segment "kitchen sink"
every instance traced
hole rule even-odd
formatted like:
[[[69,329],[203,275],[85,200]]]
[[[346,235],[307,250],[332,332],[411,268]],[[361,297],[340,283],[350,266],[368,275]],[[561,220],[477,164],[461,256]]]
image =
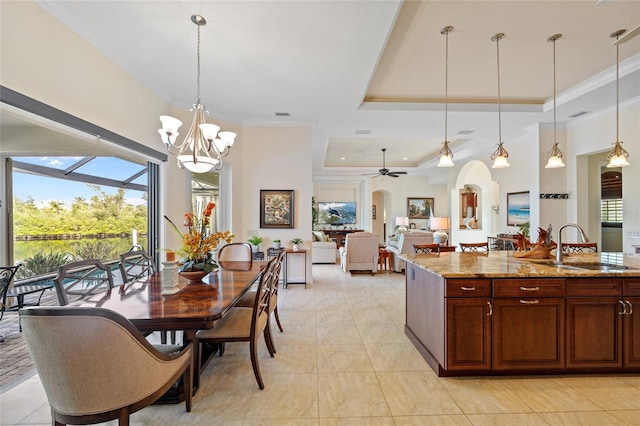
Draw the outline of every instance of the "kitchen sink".
[[[580,264],[576,264],[568,265],[564,264],[555,266],[562,269],[575,270],[593,270],[603,272],[620,272],[630,270],[637,270],[637,268],[622,265],[605,263],[582,263]]]

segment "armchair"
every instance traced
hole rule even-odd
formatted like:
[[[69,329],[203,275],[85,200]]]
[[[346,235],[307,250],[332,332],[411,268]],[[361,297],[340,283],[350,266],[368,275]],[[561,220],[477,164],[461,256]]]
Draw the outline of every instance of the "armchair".
[[[408,232],[402,233],[397,241],[397,245],[393,242],[388,242],[386,249],[392,253],[394,270],[396,272],[401,272],[405,269],[406,263],[404,260],[400,259],[399,254],[407,254],[414,253],[413,245],[434,244],[433,231],[410,231]]]
[[[379,246],[378,241],[378,235],[368,232],[356,232],[347,234],[344,247],[340,247],[340,252],[341,266],[344,272],[361,271],[369,271],[373,274],[377,272],[379,255],[378,250]]]

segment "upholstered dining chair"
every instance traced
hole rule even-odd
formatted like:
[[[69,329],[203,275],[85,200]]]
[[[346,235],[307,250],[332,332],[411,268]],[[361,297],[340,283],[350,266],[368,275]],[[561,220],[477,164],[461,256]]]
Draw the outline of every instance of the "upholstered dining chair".
[[[285,253],[285,249],[272,249],[278,251],[277,257],[267,257],[270,259],[272,258],[276,260],[272,266],[273,270],[271,274],[270,291],[271,292],[269,308],[269,321],[265,329],[265,341],[268,347],[275,353],[277,352],[271,331],[271,312],[273,314],[280,332],[284,332],[279,317],[277,308],[279,280],[280,273],[284,259]],[[240,307],[253,307],[257,294],[256,290],[249,290],[238,301],[235,306]]]
[[[240,307],[232,307],[226,312],[213,328],[200,330],[195,334],[200,344],[210,343],[223,345],[228,342],[249,342],[250,348],[250,356],[254,374],[260,389],[264,389],[264,383],[260,372],[257,348],[259,336],[265,331],[269,317],[269,306],[271,295],[270,288],[276,257],[268,261],[267,266],[260,279],[252,308]],[[275,356],[269,343],[267,344],[270,354]]]
[[[488,242],[481,242],[477,243],[459,243],[462,252],[487,252],[488,250]]]
[[[57,293],[59,303],[62,307],[69,304],[68,295],[77,295],[82,297],[90,295],[100,291],[113,288],[113,277],[110,268],[97,259],[88,259],[66,264],[59,267],[58,274],[53,280]]]
[[[223,246],[218,250],[217,257],[217,261],[252,261],[252,253],[251,244],[244,242],[240,242],[236,243],[230,243]]]
[[[3,304],[0,308],[0,321],[3,316],[6,309],[6,300],[8,291],[14,276],[17,271],[21,265],[6,267],[0,267],[0,302]],[[0,335],[0,342],[3,342],[5,339],[4,335]]]
[[[594,253],[598,252],[597,246],[597,242],[583,242],[585,243],[577,242],[572,243],[562,243],[562,250],[566,253]]]
[[[438,253],[439,251],[439,244],[433,243],[435,244],[413,244],[413,248],[415,253],[417,254],[426,253]]]
[[[129,425],[129,415],[147,406],[159,398],[181,378],[185,389],[192,389],[193,376],[193,348],[191,343],[171,354],[164,353],[154,348],[130,322],[119,314],[107,309],[92,307],[34,307],[19,310],[24,338],[45,391],[51,408],[52,425],[75,424],[93,424],[118,419],[120,425]],[[192,392],[186,391],[185,396],[186,411],[191,411]]]

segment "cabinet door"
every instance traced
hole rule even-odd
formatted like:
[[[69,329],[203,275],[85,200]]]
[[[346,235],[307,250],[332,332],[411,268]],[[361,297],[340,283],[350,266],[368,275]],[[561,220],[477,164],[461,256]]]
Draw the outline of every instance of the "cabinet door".
[[[564,298],[505,298],[503,299],[494,299],[493,332],[493,366],[494,370],[539,369],[552,369],[564,367],[564,317]]]
[[[489,370],[491,366],[491,310],[490,299],[486,298],[448,298],[447,303],[446,336],[447,370]]]
[[[591,297],[587,298],[567,298],[567,368],[622,367],[622,322],[624,315],[619,315],[624,311],[620,297]]]
[[[624,300],[627,304],[627,315],[624,316],[625,325],[624,326],[624,341],[623,345],[624,357],[624,367],[640,367],[640,297],[625,297]]]

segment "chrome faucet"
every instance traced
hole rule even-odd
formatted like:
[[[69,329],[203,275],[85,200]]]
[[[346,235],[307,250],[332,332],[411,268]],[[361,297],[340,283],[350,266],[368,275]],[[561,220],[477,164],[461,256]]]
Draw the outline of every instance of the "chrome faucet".
[[[588,242],[589,240],[585,232],[579,225],[571,223],[567,223],[558,229],[557,239],[556,260],[556,264],[562,264],[563,257],[562,248],[562,243],[561,232],[564,228],[569,227],[573,227],[577,229],[580,233],[580,237],[582,242]]]

